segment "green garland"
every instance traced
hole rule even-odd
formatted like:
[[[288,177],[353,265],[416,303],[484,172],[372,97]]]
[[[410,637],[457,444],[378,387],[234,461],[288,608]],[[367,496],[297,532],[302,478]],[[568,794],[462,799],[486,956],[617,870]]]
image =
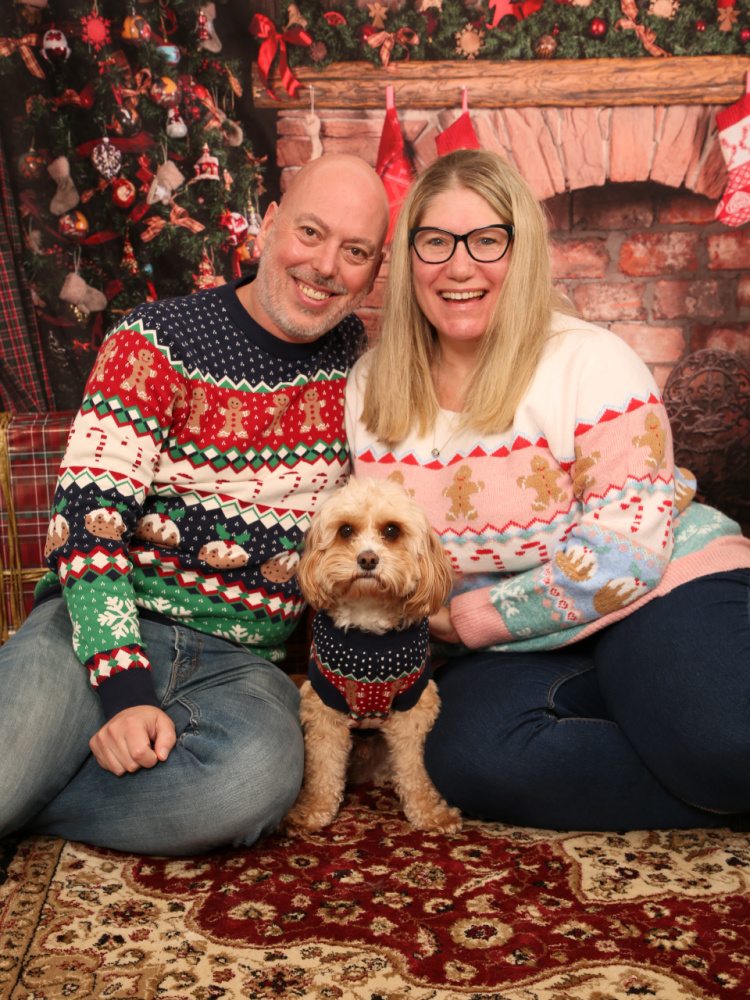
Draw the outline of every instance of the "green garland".
[[[545,0],[539,10],[519,19],[513,13],[505,14],[495,28],[491,27],[495,14],[488,2],[466,3],[461,0],[442,0],[441,8],[423,9],[420,0],[406,0],[398,11],[388,10],[384,17],[384,30],[394,33],[408,27],[420,38],[416,45],[394,45],[391,60],[438,61],[467,58],[456,37],[473,26],[483,32],[483,43],[475,58],[499,61],[540,58],[534,48],[542,36],[553,36],[556,43],[554,57],[564,59],[652,57],[633,29],[615,27],[625,16],[620,0],[595,0],[586,7],[559,0]],[[671,56],[750,54],[750,39],[743,42],[743,31],[750,34],[750,0],[737,0],[732,9],[738,17],[729,31],[721,30],[717,0],[684,0],[671,18],[649,14],[650,0],[637,0],[638,12],[635,23],[652,32],[653,44]],[[325,5],[344,17],[346,24],[330,24],[322,4],[316,0],[294,0],[291,13],[296,9],[307,23],[306,30],[313,40],[313,46],[287,45],[290,66],[315,66],[322,69],[333,62],[366,61],[382,66],[380,50],[367,44],[366,35],[372,32],[373,21],[367,6],[361,8],[356,0],[340,0]],[[291,0],[284,0],[277,29],[282,32],[289,23]],[[604,23],[604,33],[595,37],[590,24],[596,18]],[[522,14],[523,1],[504,5]],[[388,0],[381,0],[381,7],[388,7]]]

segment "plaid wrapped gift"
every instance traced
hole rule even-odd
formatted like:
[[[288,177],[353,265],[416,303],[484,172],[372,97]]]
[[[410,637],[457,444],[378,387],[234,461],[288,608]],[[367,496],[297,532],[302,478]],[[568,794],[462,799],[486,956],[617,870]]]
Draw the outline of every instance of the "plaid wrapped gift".
[[[34,587],[46,571],[43,554],[57,476],[74,413],[52,413],[26,414],[0,413],[0,571],[0,643],[21,625],[32,605]]]

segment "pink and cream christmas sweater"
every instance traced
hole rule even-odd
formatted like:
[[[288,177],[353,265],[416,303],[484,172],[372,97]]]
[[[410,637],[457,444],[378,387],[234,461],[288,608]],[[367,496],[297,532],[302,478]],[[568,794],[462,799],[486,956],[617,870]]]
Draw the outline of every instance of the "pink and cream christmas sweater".
[[[239,303],[233,284],[135,308],[106,338],[90,376],[60,470],[45,555],[59,582],[73,622],[75,652],[88,669],[109,716],[129,705],[154,702],[147,652],[140,641],[139,614],[163,617],[242,644],[271,660],[283,659],[283,643],[305,607],[294,576],[303,537],[312,515],[330,491],[345,481],[350,468],[344,433],[344,394],[347,374],[364,332],[358,317],[350,316],[326,336],[310,344],[285,343],[258,326]],[[37,593],[50,586],[46,576]]]
[[[477,437],[476,432],[459,430],[453,413],[442,410],[433,433],[423,439],[413,434],[392,451],[379,444],[359,421],[369,358],[365,355],[352,370],[347,387],[347,433],[355,476],[395,479],[425,507],[455,570],[456,582],[450,604],[451,618],[464,647],[522,651],[553,648],[579,640],[686,581],[714,572],[750,566],[750,540],[743,538],[737,525],[717,511],[693,501],[695,483],[688,472],[675,469],[667,414],[650,372],[633,351],[614,334],[580,320],[555,313],[550,338],[534,378],[506,432]]]

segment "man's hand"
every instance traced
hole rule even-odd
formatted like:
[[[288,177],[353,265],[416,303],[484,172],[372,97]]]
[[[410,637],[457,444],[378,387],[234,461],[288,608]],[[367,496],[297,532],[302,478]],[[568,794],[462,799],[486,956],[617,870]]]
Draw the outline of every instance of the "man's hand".
[[[160,761],[165,761],[176,742],[176,733],[174,724],[169,716],[158,708],[148,705],[142,705],[124,709],[108,721],[91,739],[89,745],[100,766],[119,776],[127,772],[134,772],[142,767],[151,768]]]
[[[434,615],[429,618],[429,625],[430,635],[435,639],[442,642],[458,643],[461,641],[459,636],[452,624],[449,607],[443,607]]]

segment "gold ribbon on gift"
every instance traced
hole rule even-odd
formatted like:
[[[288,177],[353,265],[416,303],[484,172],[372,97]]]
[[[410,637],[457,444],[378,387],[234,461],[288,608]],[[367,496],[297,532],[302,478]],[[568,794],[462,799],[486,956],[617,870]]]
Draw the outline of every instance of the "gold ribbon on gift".
[[[654,31],[636,23],[635,18],[637,17],[638,11],[635,0],[621,0],[621,9],[626,16],[615,23],[615,30],[632,29],[646,50],[653,56],[669,57],[670,54],[655,44],[656,35]]]
[[[406,59],[409,59],[408,45],[419,45],[419,37],[413,30],[407,27],[403,27],[394,32],[380,31],[368,36],[366,40],[370,47],[380,49],[380,56],[383,67],[387,69],[390,61],[393,50],[396,44],[400,45],[406,49]]]
[[[37,34],[30,34],[19,39],[13,38],[0,38],[0,57],[8,57],[18,51],[29,71],[38,78],[44,79],[45,75],[37,59],[32,47],[39,46],[41,37]]]
[[[167,220],[160,216],[150,218],[147,225],[141,235],[141,241],[147,242],[158,236],[166,225],[181,226],[195,234],[204,230],[205,226],[189,216],[188,211],[172,201],[169,220]]]

